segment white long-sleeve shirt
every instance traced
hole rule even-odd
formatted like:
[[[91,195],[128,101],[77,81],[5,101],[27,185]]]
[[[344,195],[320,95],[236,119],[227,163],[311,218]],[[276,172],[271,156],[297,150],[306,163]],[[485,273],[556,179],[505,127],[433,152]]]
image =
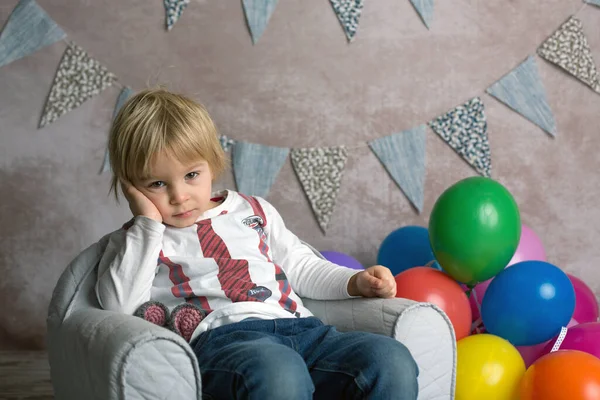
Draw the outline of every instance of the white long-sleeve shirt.
[[[193,334],[191,341],[202,332],[226,324],[240,321],[249,317],[268,319],[312,316],[311,312],[303,306],[300,296],[324,300],[350,298],[347,289],[349,278],[358,271],[336,265],[318,257],[289,230],[274,207],[262,198],[249,197],[233,191],[225,191],[214,195],[224,200],[220,205],[203,213],[193,226],[182,228],[174,228],[145,217],[136,217],[121,229],[111,234],[105,251],[100,261],[96,289],[98,300],[104,309],[132,314],[140,305],[149,300],[160,301],[170,309],[186,301],[198,305],[208,313]]]

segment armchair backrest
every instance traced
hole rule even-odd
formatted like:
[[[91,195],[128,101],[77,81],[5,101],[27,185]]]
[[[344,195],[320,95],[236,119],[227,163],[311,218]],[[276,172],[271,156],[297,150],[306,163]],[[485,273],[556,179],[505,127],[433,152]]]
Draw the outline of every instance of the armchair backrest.
[[[100,308],[95,292],[95,285],[97,278],[97,266],[101,256],[108,242],[108,236],[105,236],[98,242],[91,245],[81,253],[72,261],[61,275],[54,290],[49,306],[47,323],[49,332],[58,326],[73,312],[79,309],[92,307],[95,308]]]

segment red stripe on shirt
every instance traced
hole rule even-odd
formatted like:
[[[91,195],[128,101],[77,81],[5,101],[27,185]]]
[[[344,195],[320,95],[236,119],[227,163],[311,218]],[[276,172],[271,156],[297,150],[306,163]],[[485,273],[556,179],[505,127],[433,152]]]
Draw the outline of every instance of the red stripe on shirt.
[[[217,264],[219,269],[217,277],[225,294],[232,302],[251,301],[262,301],[249,295],[248,291],[256,287],[256,285],[251,279],[248,268],[248,261],[232,259],[226,245],[220,236],[213,230],[211,218],[197,222],[198,227],[197,231],[200,244],[204,257],[213,258]]]
[[[189,284],[189,277],[186,276],[181,265],[175,263],[165,256],[162,249],[159,254],[159,264],[165,264],[169,269],[169,278],[173,284],[171,291],[176,298],[184,298],[186,302],[193,303],[198,303],[202,309],[208,313],[212,311],[210,308],[207,298],[203,296],[196,296]]]

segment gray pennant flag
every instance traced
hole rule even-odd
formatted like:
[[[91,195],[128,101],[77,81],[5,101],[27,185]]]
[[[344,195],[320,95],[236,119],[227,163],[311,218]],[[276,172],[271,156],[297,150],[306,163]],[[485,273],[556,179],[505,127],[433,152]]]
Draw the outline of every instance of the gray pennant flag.
[[[236,141],[233,147],[233,168],[237,188],[239,192],[252,196],[268,197],[267,196],[289,153],[289,149],[240,141]]]
[[[27,56],[37,51],[66,37],[65,33],[34,0],[21,0],[13,10],[0,36],[0,67]]]
[[[422,125],[415,128],[391,135],[379,138],[369,142],[368,145],[384,166],[392,178],[417,210],[422,211],[424,196],[425,165],[426,135],[426,126]]]
[[[113,113],[113,121],[121,108],[125,102],[131,95],[134,92],[128,87],[123,87],[117,99]],[[110,172],[110,161],[108,145],[107,146],[105,152],[103,163],[102,167],[99,173],[101,174],[106,172]]]

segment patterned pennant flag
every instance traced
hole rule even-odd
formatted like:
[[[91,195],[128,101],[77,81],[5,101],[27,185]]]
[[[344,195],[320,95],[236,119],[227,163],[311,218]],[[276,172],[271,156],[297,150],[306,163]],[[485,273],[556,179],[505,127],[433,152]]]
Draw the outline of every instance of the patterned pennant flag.
[[[332,214],[334,210],[340,186],[344,168],[347,160],[347,149],[342,146],[338,147],[306,148],[296,149],[292,149],[291,154],[292,164],[312,208],[321,229],[325,233]]]
[[[27,56],[47,46],[65,38],[66,34],[47,14],[34,0],[21,0],[13,10],[0,36],[0,67]]]
[[[40,128],[55,121],[60,117],[112,85],[116,77],[97,61],[89,56],[86,52],[75,44],[71,43],[64,52],[51,88],[40,123]]]
[[[529,56],[525,61],[494,84],[487,89],[487,92],[513,109],[537,125],[551,135],[556,137],[556,125],[552,111],[547,101],[546,94],[543,84],[539,75],[536,63],[533,56]]]
[[[234,140],[225,135],[220,135],[219,138],[220,143],[222,148],[224,152],[227,152],[234,146],[235,142]]]
[[[487,123],[484,111],[484,105],[480,98],[477,97],[470,100],[463,105],[459,106],[445,114],[438,117],[429,123],[430,127],[452,148],[480,174],[487,177],[491,177],[491,157],[487,133]]]
[[[600,7],[600,0],[585,0],[586,3],[592,4],[597,6]]]
[[[115,119],[119,111],[127,99],[132,95],[133,91],[128,87],[123,87],[117,99],[114,109],[112,119]],[[106,172],[110,172],[110,162],[108,145],[107,145],[104,158],[103,164],[99,174],[101,174]]]
[[[233,167],[236,184],[238,191],[248,195],[266,198],[289,153],[289,149],[239,141],[233,146]]]
[[[580,20],[572,16],[558,28],[538,49],[538,54],[543,58],[552,63],[557,65],[581,81],[589,86],[595,91],[600,93],[600,80],[595,63],[593,59],[587,39],[583,31],[583,26]]]
[[[187,5],[189,4],[189,0],[164,0],[164,5],[166,13],[166,25],[168,32],[173,28],[174,24],[178,21]]]
[[[252,38],[253,44],[257,43],[264,32],[277,4],[278,0],[243,0],[243,6],[247,22]]]
[[[411,0],[411,2],[423,21],[427,28],[429,29],[433,20],[434,4],[434,0]]]
[[[396,183],[418,211],[422,211],[424,195],[426,126],[422,124],[421,126],[395,134],[376,139],[368,143],[371,149],[381,162]]]
[[[356,34],[363,6],[363,0],[330,0],[333,8],[344,30],[348,41],[351,42]]]

